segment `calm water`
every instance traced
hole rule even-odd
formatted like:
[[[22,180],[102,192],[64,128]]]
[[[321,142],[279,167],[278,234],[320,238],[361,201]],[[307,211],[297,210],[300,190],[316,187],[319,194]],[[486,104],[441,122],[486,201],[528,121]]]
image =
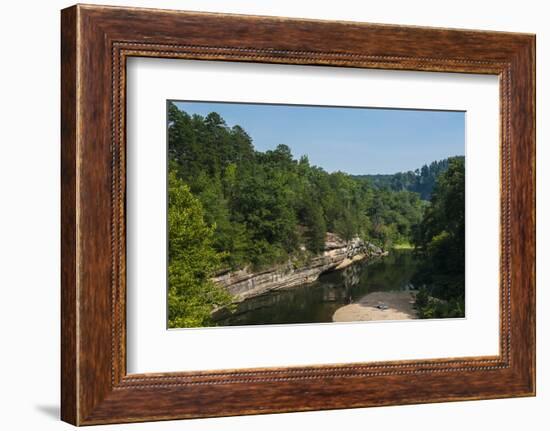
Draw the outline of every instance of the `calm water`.
[[[408,289],[410,285],[410,280],[417,268],[417,263],[411,250],[392,250],[389,256],[378,258],[369,262],[362,261],[354,264],[340,271],[335,271],[321,275],[317,281],[287,290],[274,291],[244,301],[237,306],[237,310],[231,315],[218,318],[216,323],[220,326],[274,324],[305,323],[332,322],[332,316],[337,308],[352,303],[367,294],[378,291],[395,291]]]

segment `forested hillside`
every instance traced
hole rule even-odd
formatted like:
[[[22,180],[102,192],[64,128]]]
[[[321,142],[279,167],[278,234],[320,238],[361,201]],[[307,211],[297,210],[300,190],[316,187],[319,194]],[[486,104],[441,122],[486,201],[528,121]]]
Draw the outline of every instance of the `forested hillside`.
[[[386,188],[395,191],[407,191],[419,193],[422,200],[430,200],[432,191],[435,186],[437,177],[448,169],[450,162],[455,159],[459,159],[464,160],[464,156],[457,156],[432,162],[428,165],[424,165],[420,168],[413,171],[401,172],[393,174],[359,175],[354,176],[354,178],[363,179],[370,181],[372,185],[378,188]]]
[[[262,152],[255,150],[252,139],[241,126],[228,127],[223,118],[214,111],[205,117],[195,115],[191,116],[169,103],[168,109],[169,187],[169,302],[170,326],[201,326],[209,317],[209,311],[214,307],[228,304],[231,300],[211,283],[210,278],[217,272],[248,267],[257,270],[291,260],[298,266],[323,250],[326,232],[332,232],[347,240],[358,237],[387,249],[396,244],[415,242],[420,248],[428,250],[434,228],[421,221],[429,203],[420,198],[431,193],[433,185],[427,185],[437,170],[444,170],[448,162],[435,162],[427,168],[429,174],[413,174],[411,180],[423,191],[413,192],[410,187],[392,180],[389,188],[379,179],[352,176],[342,172],[329,173],[311,164],[306,156],[296,159],[288,146],[282,143],[273,150]],[[437,194],[443,195],[446,184],[440,183]],[[432,218],[439,216],[439,210],[428,211]]]
[[[464,158],[457,158],[450,161],[447,169],[438,176],[432,196],[431,205],[427,207],[422,221],[416,229],[413,240],[417,251],[422,257],[422,265],[413,279],[414,284],[418,286],[424,286],[417,296],[417,307],[421,318],[442,317],[464,317],[465,308],[465,175]]]
[[[374,187],[343,172],[330,173],[310,164],[306,156],[296,161],[288,146],[281,144],[275,150],[263,152],[255,151],[252,140],[243,128],[236,126],[229,128],[217,113],[211,113],[205,117],[189,115],[171,104],[169,108],[169,151],[170,171],[187,185],[190,191],[201,203],[206,223],[215,227],[216,233],[213,244],[215,249],[224,253],[223,264],[234,269],[250,263],[259,267],[282,261],[305,246],[308,252],[317,253],[323,249],[326,231],[333,232],[345,239],[360,236],[385,248],[396,242],[408,241],[411,236],[411,228],[421,220],[424,204],[417,194],[406,191],[395,192]]]

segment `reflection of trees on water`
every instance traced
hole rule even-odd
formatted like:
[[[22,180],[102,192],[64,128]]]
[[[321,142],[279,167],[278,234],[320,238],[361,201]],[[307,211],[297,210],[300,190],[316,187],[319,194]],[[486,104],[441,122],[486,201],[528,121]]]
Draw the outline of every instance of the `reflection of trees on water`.
[[[351,265],[343,269],[342,273],[342,277],[343,281],[345,302],[349,304],[353,302],[353,288],[358,285],[361,279],[361,275],[363,268],[359,265]]]

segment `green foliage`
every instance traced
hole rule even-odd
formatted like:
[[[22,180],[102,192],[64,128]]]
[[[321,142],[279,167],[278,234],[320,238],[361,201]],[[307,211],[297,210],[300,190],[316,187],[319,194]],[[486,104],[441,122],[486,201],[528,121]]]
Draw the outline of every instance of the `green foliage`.
[[[229,294],[211,282],[210,278],[219,265],[223,256],[212,248],[212,240],[215,228],[205,223],[201,204],[191,193],[188,186],[176,178],[175,171],[170,171],[168,179],[169,195],[168,220],[169,232],[168,296],[169,318],[169,327],[189,327],[204,326],[210,322],[210,314],[213,308],[230,304],[231,298]]]
[[[408,242],[411,238],[413,230],[417,224],[421,221],[426,204],[420,200],[418,194],[406,191],[394,192],[387,189],[381,189],[374,192],[374,198],[367,212],[370,218],[372,224],[371,235],[372,240],[383,248],[388,249],[396,244]]]
[[[324,250],[326,230],[326,224],[322,207],[317,204],[311,199],[306,199],[302,202],[303,206],[299,210],[299,219],[303,221],[304,231],[303,236],[305,241],[305,245],[307,249],[314,253],[319,253]]]
[[[169,157],[178,177],[184,181],[203,206],[205,221],[217,227],[212,243],[216,250],[223,253],[222,266],[229,269],[240,268],[250,264],[257,268],[283,262],[304,247],[313,255],[323,251],[326,231],[334,232],[347,241],[358,236],[386,248],[409,240],[414,226],[420,222],[425,204],[419,198],[418,194],[407,191],[394,192],[386,188],[373,187],[369,182],[341,172],[329,173],[318,167],[310,165],[307,155],[296,161],[287,145],[279,145],[276,149],[263,152],[255,151],[250,136],[239,126],[229,127],[217,113],[211,113],[205,117],[190,116],[169,102]]]
[[[432,197],[431,204],[426,210],[422,223],[417,227],[414,237],[416,249],[423,260],[422,268],[415,276],[413,281],[415,285],[425,286],[430,296],[440,299],[440,301],[433,300],[427,304],[420,303],[417,295],[417,306],[421,317],[464,317],[465,251],[465,180],[464,159],[457,158],[450,161],[448,169],[438,176]]]
[[[454,275],[447,279],[449,267],[452,275],[461,269],[457,262],[460,245],[457,241],[462,221],[458,218],[463,195],[458,195],[455,162],[463,164],[463,157],[434,163],[415,172],[397,174],[391,178],[367,176],[357,177],[341,172],[328,173],[321,168],[311,165],[306,155],[296,161],[287,145],[279,145],[273,150],[263,152],[255,151],[252,139],[241,126],[229,127],[220,115],[213,112],[204,117],[197,115],[190,116],[169,102],[168,106],[170,263],[169,268],[169,313],[171,326],[204,326],[213,308],[227,304],[230,296],[209,281],[216,272],[247,267],[258,269],[288,262],[297,267],[304,265],[310,258],[324,250],[326,232],[332,232],[347,240],[358,237],[387,249],[398,244],[414,242],[417,249],[434,260],[434,273],[429,280],[427,271],[422,282],[430,285],[430,295],[435,295],[437,289],[461,291]],[[431,205],[420,198],[432,194]],[[446,171],[439,176],[434,189],[434,174]],[[446,304],[458,296],[453,292]]]
[[[411,191],[419,194],[422,200],[430,200],[431,194],[436,182],[437,177],[442,173],[448,169],[450,162],[454,159],[460,159],[464,160],[464,156],[457,156],[438,161],[432,161],[429,165],[425,165],[421,168],[414,171],[400,172],[393,174],[361,175],[355,176],[355,178],[366,180],[370,182],[375,188],[385,188],[394,191]]]

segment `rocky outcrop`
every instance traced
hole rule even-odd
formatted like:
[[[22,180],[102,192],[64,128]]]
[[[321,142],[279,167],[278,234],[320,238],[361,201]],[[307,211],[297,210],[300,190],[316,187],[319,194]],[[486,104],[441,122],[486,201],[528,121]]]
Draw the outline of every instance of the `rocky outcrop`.
[[[313,257],[304,265],[297,267],[293,261],[289,260],[285,265],[281,265],[258,272],[252,272],[247,268],[237,271],[219,275],[212,280],[222,286],[232,294],[237,302],[248,298],[260,295],[273,290],[286,289],[313,282],[322,274],[329,271],[342,269],[356,261],[386,254],[380,248],[356,238],[346,242],[333,233],[327,233],[325,241],[325,249],[323,253]]]

